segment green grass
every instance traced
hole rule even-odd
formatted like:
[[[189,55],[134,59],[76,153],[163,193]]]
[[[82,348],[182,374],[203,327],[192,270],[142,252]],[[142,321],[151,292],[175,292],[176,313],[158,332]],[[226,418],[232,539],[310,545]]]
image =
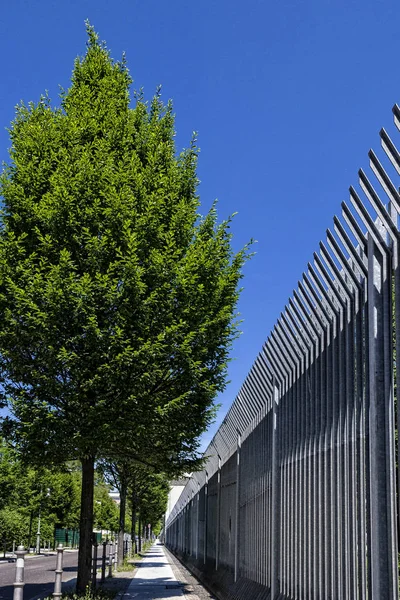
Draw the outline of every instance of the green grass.
[[[142,549],[141,553],[131,555],[124,558],[124,562],[121,566],[117,568],[117,572],[126,572],[134,570],[135,566],[134,562],[135,563],[141,560],[143,556],[152,545],[154,543],[150,542],[146,542],[142,545]]]
[[[80,594],[76,592],[65,592],[61,595],[63,600],[112,600],[115,596],[119,590],[109,590],[100,588],[93,591],[88,587],[85,593]],[[52,600],[52,596],[46,598],[43,600]]]

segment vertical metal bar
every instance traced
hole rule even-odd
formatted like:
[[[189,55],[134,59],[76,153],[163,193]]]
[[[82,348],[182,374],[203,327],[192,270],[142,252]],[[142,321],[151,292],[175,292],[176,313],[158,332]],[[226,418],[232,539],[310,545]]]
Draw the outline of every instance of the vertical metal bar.
[[[216,521],[216,533],[215,564],[215,569],[218,570],[219,563],[220,543],[220,531],[221,523],[220,525],[221,517],[221,458],[218,454],[218,460],[217,483],[217,490]]]
[[[397,416],[396,423],[398,433],[400,429],[400,396],[399,392],[400,388],[400,242],[396,242],[393,246],[393,261],[394,283],[394,306],[395,324],[394,328],[395,334],[395,341],[394,348],[396,363],[396,373],[393,385],[396,395]],[[400,486],[399,465],[400,455],[399,440],[397,437],[397,445],[396,452],[397,460],[396,462],[397,466],[396,470],[397,476],[397,520],[398,536],[400,531]],[[393,205],[391,202],[390,209],[392,219],[397,229],[398,215]]]
[[[300,499],[301,481],[301,452],[300,448],[301,440],[301,428],[300,424],[302,405],[302,397],[301,393],[302,383],[302,379],[304,371],[304,358],[302,358],[301,369],[296,385],[295,408],[295,465],[294,480],[295,496],[294,500],[295,504],[295,541],[294,564],[294,596],[301,599],[301,583],[300,579],[301,567],[301,559],[300,555],[301,541],[301,503]]]
[[[300,370],[300,363],[297,363],[295,373],[294,383],[291,390],[290,401],[290,410],[289,437],[290,441],[289,468],[289,485],[290,501],[289,512],[290,516],[289,549],[290,553],[289,557],[288,574],[288,595],[293,597],[295,592],[295,553],[296,549],[295,542],[295,533],[296,529],[295,514],[296,501],[295,492],[295,482],[296,456],[295,452],[296,446],[295,434],[296,428],[295,414],[296,388]]]
[[[277,380],[274,375],[274,392],[272,412],[272,430],[271,434],[272,438],[271,473],[271,507],[272,519],[271,542],[271,600],[275,600],[278,590],[278,577],[279,555],[279,529],[278,524],[279,508],[279,467],[278,463],[279,457],[279,452],[277,440],[277,423],[278,415],[277,410],[279,403],[279,389]]]
[[[369,370],[370,404],[369,424],[370,432],[370,468],[371,472],[370,483],[371,505],[371,553],[372,599],[391,600],[397,597],[397,564],[394,564],[393,549],[394,544],[393,501],[390,484],[392,477],[390,470],[394,465],[390,450],[390,440],[394,430],[391,413],[392,401],[390,385],[387,380],[390,366],[385,360],[389,358],[390,348],[387,331],[391,331],[390,323],[391,317],[385,302],[390,303],[390,293],[384,289],[389,285],[387,268],[385,269],[385,258],[370,235],[368,242],[369,267],[368,290],[369,316]]]
[[[241,463],[240,459],[241,451],[241,436],[239,431],[237,431],[237,454],[236,477],[236,509],[235,540],[234,568],[234,582],[236,583],[238,579],[239,573],[239,558],[240,536],[239,528],[240,524],[240,483],[241,479],[240,470]]]
[[[92,581],[91,585],[93,590],[97,589],[96,588],[97,582],[97,557],[98,545],[96,539],[93,545],[93,556],[92,561],[93,559],[92,568]]]
[[[327,412],[326,408],[327,396],[327,354],[328,338],[330,325],[324,333],[321,345],[320,378],[320,426],[319,445],[320,461],[319,484],[318,522],[319,536],[319,544],[318,548],[319,560],[319,585],[317,598],[328,598],[326,572],[327,566],[325,560],[325,550],[327,542],[326,528],[325,509],[327,498],[326,482],[327,464],[328,466],[327,455],[326,439],[327,421],[326,416]]]
[[[365,399],[366,395],[365,378],[365,367],[366,361],[365,356],[366,334],[365,321],[364,317],[365,313],[365,299],[364,294],[360,296],[359,310],[356,320],[356,434],[356,463],[357,499],[356,503],[357,511],[357,546],[358,550],[357,563],[357,573],[358,595],[361,600],[367,600],[366,569],[366,548],[367,544],[366,535],[366,511],[367,501],[365,470]]]
[[[205,473],[205,493],[204,516],[204,552],[203,563],[206,564],[207,560],[207,547],[208,525],[208,474],[206,470]]]
[[[105,581],[106,561],[106,549],[107,543],[105,540],[102,544],[102,554],[101,573],[101,583],[104,583]]]
[[[112,577],[112,571],[113,553],[113,545],[111,541],[109,543],[108,566],[108,577]]]
[[[200,483],[198,480],[197,485],[197,521],[196,526],[197,530],[196,541],[196,560],[198,560],[199,556],[200,534],[200,529],[199,531],[200,525],[200,492],[201,488],[200,487]]]

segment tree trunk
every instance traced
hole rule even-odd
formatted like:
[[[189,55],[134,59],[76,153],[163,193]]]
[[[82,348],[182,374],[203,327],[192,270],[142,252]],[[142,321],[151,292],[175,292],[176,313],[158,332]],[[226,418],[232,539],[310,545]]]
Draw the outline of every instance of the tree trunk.
[[[126,508],[127,488],[126,479],[122,476],[120,482],[120,501],[119,520],[118,543],[118,552],[117,563],[119,567],[123,564],[124,552],[124,540],[125,524]]]
[[[79,553],[78,559],[77,591],[84,593],[91,580],[92,552],[93,514],[94,473],[94,457],[88,457],[81,460],[82,468],[82,485],[81,502],[80,525]]]
[[[139,546],[138,551],[141,552],[142,550],[142,528],[141,521],[141,517],[139,514],[138,531],[138,544]]]
[[[137,555],[138,548],[137,550],[136,533],[136,508],[134,496],[132,498],[132,511],[131,515],[132,525],[131,530],[132,548],[132,552]]]

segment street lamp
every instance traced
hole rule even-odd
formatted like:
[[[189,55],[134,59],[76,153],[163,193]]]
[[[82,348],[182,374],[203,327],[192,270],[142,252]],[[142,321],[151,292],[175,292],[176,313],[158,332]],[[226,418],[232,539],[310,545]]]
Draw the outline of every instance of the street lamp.
[[[40,547],[41,527],[41,503],[39,506],[38,521],[38,525],[36,541],[36,554],[40,554]]]
[[[41,528],[41,509],[42,497],[40,500],[38,516],[38,525],[36,541],[36,554],[40,554],[40,548]],[[48,488],[46,493],[46,497],[50,497],[50,489]]]

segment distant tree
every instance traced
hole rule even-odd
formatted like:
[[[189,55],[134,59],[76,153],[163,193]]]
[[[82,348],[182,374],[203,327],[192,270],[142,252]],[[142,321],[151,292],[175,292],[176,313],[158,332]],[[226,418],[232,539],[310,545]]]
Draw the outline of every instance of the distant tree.
[[[144,471],[138,478],[138,483],[136,489],[137,493],[139,513],[143,524],[150,524],[152,531],[158,532],[161,520],[166,511],[169,492],[170,488],[168,480],[164,474],[157,474]]]
[[[0,544],[5,548],[9,549],[15,540],[17,544],[26,543],[27,532],[28,524],[27,515],[20,510],[7,507],[0,509]]]
[[[116,530],[118,534],[118,554],[117,561],[120,566],[123,562],[123,546],[124,534],[130,530],[133,538],[135,534],[137,514],[146,514],[146,518],[150,517],[151,506],[162,506],[160,516],[152,516],[152,522],[156,522],[164,514],[167,501],[165,497],[165,507],[161,491],[165,489],[169,491],[169,479],[177,477],[186,469],[193,470],[202,468],[203,458],[186,459],[181,463],[177,460],[168,459],[164,465],[152,455],[150,446],[146,444],[147,454],[142,450],[148,460],[140,463],[136,460],[128,460],[125,455],[114,461],[103,460],[98,463],[97,468],[111,485],[118,490],[120,500],[118,526]],[[130,501],[131,511],[130,519],[128,509],[128,500]],[[148,435],[147,442],[153,440],[153,434]],[[147,505],[144,513],[143,505]]]
[[[89,24],[87,55],[76,60],[70,89],[61,94],[61,108],[53,109],[47,96],[37,104],[19,105],[11,130],[11,160],[0,180],[3,210],[0,238],[0,363],[3,393],[0,401],[10,400],[13,418],[6,420],[4,430],[29,457],[48,464],[78,459],[82,466],[80,541],[77,589],[84,591],[90,579],[95,459],[102,457],[142,458],[150,449],[158,463],[181,463],[196,456],[199,435],[212,420],[214,395],[224,388],[230,346],[237,333],[236,307],[242,266],[249,255],[248,246],[235,254],[231,248],[230,219],[218,225],[215,206],[204,219],[199,217],[196,174],[197,150],[194,140],[188,150],[177,156],[174,143],[174,118],[171,104],[164,106],[158,93],[148,105],[139,94],[135,108],[129,108],[130,77],[124,60],[115,63]]]
[[[75,469],[73,465],[63,466],[57,470],[51,470],[45,467],[35,468],[28,465],[14,449],[9,447],[0,438],[0,511],[5,511],[2,518],[3,524],[2,530],[7,530],[7,540],[23,542],[29,546],[35,541],[39,511],[41,515],[41,527],[42,539],[46,541],[52,541],[54,536],[54,529],[56,525],[60,527],[76,528],[79,524],[79,508],[81,481],[81,473]]]
[[[96,529],[108,530],[112,532],[118,532],[119,507],[109,495],[110,488],[111,487],[104,482],[102,475],[96,473],[94,495],[94,524]]]

